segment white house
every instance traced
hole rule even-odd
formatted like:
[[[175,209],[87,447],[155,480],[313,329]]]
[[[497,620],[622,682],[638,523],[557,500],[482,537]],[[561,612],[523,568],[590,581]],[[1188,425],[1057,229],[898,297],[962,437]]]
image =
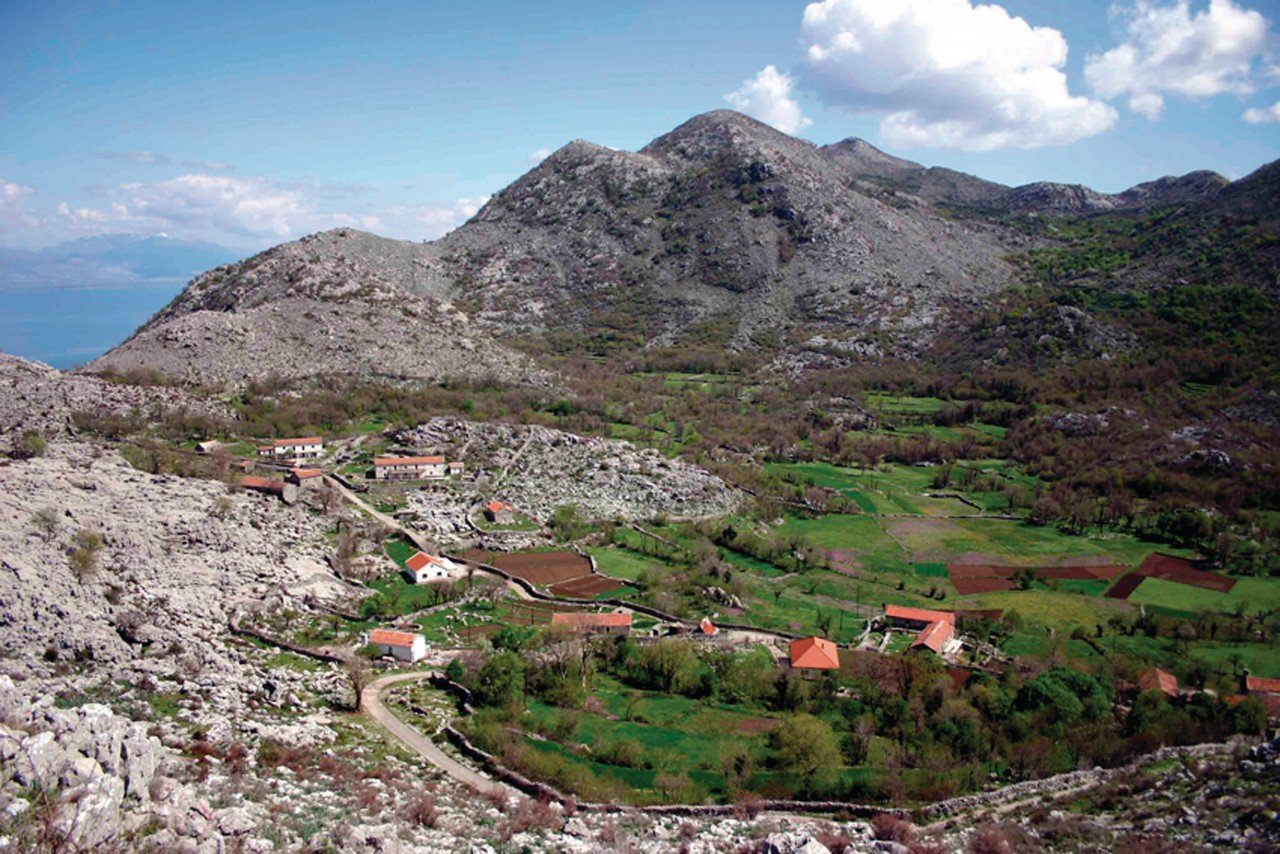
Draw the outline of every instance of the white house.
[[[448,475],[448,465],[444,456],[422,456],[418,457],[379,457],[374,459],[374,478],[381,480],[412,480],[442,478]]]
[[[275,459],[296,459],[317,458],[323,455],[323,440],[319,436],[276,440],[271,445],[258,446],[258,453],[260,457]]]
[[[369,643],[378,648],[380,655],[390,655],[399,660],[413,663],[426,656],[426,643],[423,634],[385,629],[376,629],[369,635]]]
[[[449,579],[460,567],[452,561],[446,558],[429,555],[422,552],[417,552],[406,561],[404,573],[411,583],[418,584]]]

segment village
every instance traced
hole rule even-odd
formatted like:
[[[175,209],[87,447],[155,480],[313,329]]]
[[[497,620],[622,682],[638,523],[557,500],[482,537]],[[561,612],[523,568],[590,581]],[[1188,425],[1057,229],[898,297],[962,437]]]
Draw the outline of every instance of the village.
[[[299,437],[257,446],[257,459],[244,461],[239,487],[285,502],[345,502],[381,525],[383,547],[364,561],[384,568],[364,577],[374,596],[363,605],[365,619],[338,632],[328,649],[402,678],[416,675],[422,686],[391,693],[400,715],[413,717],[415,690],[443,690],[457,696],[460,717],[437,733],[447,748],[468,755],[491,773],[561,797],[621,798],[631,801],[724,798],[743,785],[788,796],[832,794],[857,779],[859,765],[873,759],[896,762],[894,746],[873,739],[828,769],[833,775],[795,786],[782,785],[765,767],[782,763],[770,751],[779,729],[819,699],[854,701],[850,686],[864,679],[926,680],[934,673],[959,687],[1005,680],[1015,661],[1001,646],[1004,613],[998,609],[947,610],[886,602],[878,607],[854,600],[838,616],[818,614],[813,630],[751,618],[752,610],[730,584],[701,587],[702,612],[690,612],[690,602],[655,597],[653,577],[630,572],[613,577],[599,568],[677,545],[638,522],[610,529],[607,541],[589,524],[574,532],[562,514],[528,513],[502,477],[437,446],[373,455],[355,465],[351,447],[326,448],[320,437]],[[739,699],[734,713],[762,728],[756,739],[716,736],[717,750],[745,751],[744,770],[705,775],[719,761],[705,757],[664,786],[651,774],[637,787],[631,759],[612,761],[619,739],[646,738],[653,727],[612,724],[618,708],[636,703],[664,704],[727,690]],[[1201,695],[1232,709],[1250,697],[1274,723],[1280,716],[1280,680],[1243,675],[1235,692],[1183,685],[1165,669],[1150,667],[1133,675],[1112,702],[1127,711],[1152,691],[1181,706],[1199,705]],[[445,506],[465,506],[460,519],[433,528],[434,538],[411,527],[416,493],[439,498],[454,489],[468,497],[444,499]],[[541,758],[492,728],[493,715],[519,727],[525,747],[560,742],[565,754]],[[750,663],[757,685],[749,690],[719,687],[720,674]],[[560,725],[564,690],[600,724]],[[646,682],[646,661],[661,655],[681,662]],[[559,667],[557,685],[573,670],[580,687],[547,689],[547,667]],[[502,691],[492,689],[495,661],[512,670]],[[720,561],[707,578],[729,581],[733,566]],[[584,762],[593,770],[585,776],[574,768]]]

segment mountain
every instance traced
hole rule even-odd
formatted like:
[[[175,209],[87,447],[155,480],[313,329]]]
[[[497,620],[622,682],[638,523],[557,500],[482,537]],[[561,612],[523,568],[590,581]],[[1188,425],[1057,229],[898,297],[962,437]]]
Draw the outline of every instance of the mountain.
[[[445,355],[405,341],[415,333],[432,342],[460,333],[503,366],[523,364],[498,340],[524,349],[611,352],[659,345],[760,350],[825,359],[913,357],[928,353],[943,334],[953,339],[982,324],[984,312],[1018,287],[1040,285],[1036,253],[1069,252],[1092,226],[1058,224],[1118,216],[1131,230],[1151,217],[1185,217],[1168,241],[1174,247],[1243,193],[1218,175],[1203,172],[1141,184],[1118,195],[1050,182],[1011,187],[893,157],[856,138],[820,148],[737,113],[718,111],[695,117],[635,153],[571,141],[491,199],[468,223],[431,245],[394,241],[347,229],[316,235],[202,275],[125,344],[94,364],[97,368],[147,364],[228,378],[275,372],[293,376],[325,371],[438,377],[458,370],[491,371],[494,365],[475,360],[436,367]],[[1068,342],[1059,355],[1105,356],[1131,339],[1088,311],[1052,321]],[[1079,328],[1100,344],[1074,348]]]

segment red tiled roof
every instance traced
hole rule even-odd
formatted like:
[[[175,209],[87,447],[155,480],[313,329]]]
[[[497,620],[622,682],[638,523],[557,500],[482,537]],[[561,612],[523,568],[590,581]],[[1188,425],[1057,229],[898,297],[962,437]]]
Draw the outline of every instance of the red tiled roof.
[[[1138,685],[1142,692],[1156,690],[1160,691],[1171,697],[1179,696],[1179,683],[1174,675],[1159,668],[1153,668],[1139,675]]]
[[[886,605],[885,617],[892,619],[899,619],[926,623],[943,622],[954,625],[955,619],[954,613],[891,605]]]
[[[385,629],[376,629],[370,634],[370,643],[398,647],[411,647],[419,635],[411,633]]]
[[[445,462],[444,456],[418,456],[416,457],[387,457],[375,458],[374,463],[375,467],[382,466],[401,466],[435,464],[441,464]]]
[[[318,437],[305,437],[301,438],[280,439],[274,441],[274,447],[287,447],[309,445],[323,444],[322,438]]]
[[[931,623],[919,633],[911,647],[926,647],[941,655],[946,644],[952,637],[954,633],[953,625],[947,621],[940,620]]]
[[[808,669],[823,669],[828,670],[839,669],[840,665],[838,649],[834,642],[823,638],[811,637],[792,641],[790,645],[790,660],[793,668]]]
[[[704,617],[700,622],[699,627],[700,631],[705,635],[709,636],[713,636],[717,634],[719,630],[712,622],[709,618]]]
[[[511,506],[503,502],[494,500],[496,501],[491,501],[487,504],[485,509],[494,513],[506,510],[514,510]]]
[[[417,552],[406,561],[406,566],[410,569],[416,571],[420,570],[429,565],[437,565],[444,566],[444,562],[440,558],[426,554],[422,552]]]
[[[1246,678],[1246,688],[1249,693],[1273,693],[1280,694],[1280,679],[1257,677],[1251,675]]]
[[[276,481],[261,477],[249,475],[241,478],[239,484],[241,488],[274,492],[278,493],[283,491],[284,487],[284,483],[280,481]]]
[[[263,445],[257,447],[258,453],[268,453],[274,451],[274,445]]]
[[[566,626],[574,629],[630,627],[632,623],[632,615],[628,613],[556,613],[552,615],[551,626]]]
[[[315,469],[293,468],[290,472],[297,478],[304,480],[323,476],[323,471],[320,469]]]

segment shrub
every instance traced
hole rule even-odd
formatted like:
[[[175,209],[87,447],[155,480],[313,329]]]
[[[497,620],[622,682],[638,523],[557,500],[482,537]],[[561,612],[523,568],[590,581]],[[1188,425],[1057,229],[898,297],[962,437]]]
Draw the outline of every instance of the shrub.
[[[438,814],[435,795],[428,793],[419,792],[412,796],[406,805],[404,811],[405,818],[411,823],[423,827],[434,828],[438,820]]]
[[[888,813],[881,813],[873,817],[871,824],[875,839],[906,844],[914,841],[916,834],[915,829],[911,822],[896,815]]]

